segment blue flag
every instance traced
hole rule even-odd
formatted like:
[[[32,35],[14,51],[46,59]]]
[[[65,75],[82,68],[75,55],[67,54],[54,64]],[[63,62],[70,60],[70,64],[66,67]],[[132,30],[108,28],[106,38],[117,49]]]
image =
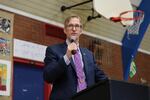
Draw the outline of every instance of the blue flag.
[[[124,36],[122,40],[122,54],[123,70],[123,76],[124,80],[128,80],[130,69],[130,67],[131,63],[135,56],[142,40],[149,24],[150,22],[150,9],[149,4],[150,6],[150,0],[142,0],[142,1],[139,7],[138,6],[138,10],[140,10],[144,11],[144,19],[141,25],[140,26],[139,30],[139,34],[136,35],[132,34],[128,34],[128,32],[126,31]]]

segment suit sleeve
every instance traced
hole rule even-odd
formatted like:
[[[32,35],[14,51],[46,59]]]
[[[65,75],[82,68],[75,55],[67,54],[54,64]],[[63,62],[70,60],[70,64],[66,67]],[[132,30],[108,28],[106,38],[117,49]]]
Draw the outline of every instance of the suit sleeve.
[[[55,82],[56,80],[62,77],[63,77],[63,75],[67,69],[67,66],[65,62],[63,57],[60,58],[58,54],[50,47],[49,46],[46,50],[46,52],[45,56],[46,56],[44,60],[45,65],[43,73],[43,77],[46,82],[51,83]]]
[[[101,66],[98,66],[95,59],[93,53],[92,55],[94,64],[95,76],[95,81],[97,82],[101,80],[107,80],[108,78],[104,72],[100,67]]]

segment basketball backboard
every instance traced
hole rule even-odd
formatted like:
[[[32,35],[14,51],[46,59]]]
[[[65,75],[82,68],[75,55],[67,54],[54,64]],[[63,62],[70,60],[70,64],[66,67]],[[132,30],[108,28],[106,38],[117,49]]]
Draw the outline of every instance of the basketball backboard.
[[[138,7],[140,4],[142,0],[130,0],[131,4],[136,7]]]
[[[128,11],[132,11],[133,9],[132,5],[131,4],[130,0],[93,0],[93,5],[95,10],[101,15],[107,19],[111,19],[113,17],[119,17],[122,12]],[[133,20],[129,20],[131,21],[122,21],[120,22],[124,25],[133,25]],[[121,17],[129,18],[133,18],[133,12],[125,14]]]

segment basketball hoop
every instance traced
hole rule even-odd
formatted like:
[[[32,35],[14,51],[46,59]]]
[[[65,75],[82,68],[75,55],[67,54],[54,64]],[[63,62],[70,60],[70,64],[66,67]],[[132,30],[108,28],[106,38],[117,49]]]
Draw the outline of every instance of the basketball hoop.
[[[112,17],[109,19],[115,22],[120,22],[125,26],[127,26],[128,35],[129,34],[137,35],[139,33],[139,29],[142,22],[143,22],[144,16],[144,12],[140,10],[130,10],[132,11],[127,11],[123,12],[118,16],[120,17]],[[133,18],[128,18],[128,16],[127,18],[128,14],[132,14],[133,16]],[[124,22],[128,21],[130,24],[131,25],[129,25]]]

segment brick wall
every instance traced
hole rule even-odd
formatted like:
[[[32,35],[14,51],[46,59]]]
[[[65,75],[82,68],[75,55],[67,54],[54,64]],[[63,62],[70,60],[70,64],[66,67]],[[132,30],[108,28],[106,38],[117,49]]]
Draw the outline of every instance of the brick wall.
[[[49,45],[54,44],[60,42],[64,41],[63,40],[55,37],[49,36],[51,35],[46,34],[45,25],[47,24],[38,21],[36,20],[31,19],[23,16],[15,15],[14,28],[14,38],[20,39],[32,42],[41,44],[45,45]],[[56,33],[51,33],[54,34]]]

